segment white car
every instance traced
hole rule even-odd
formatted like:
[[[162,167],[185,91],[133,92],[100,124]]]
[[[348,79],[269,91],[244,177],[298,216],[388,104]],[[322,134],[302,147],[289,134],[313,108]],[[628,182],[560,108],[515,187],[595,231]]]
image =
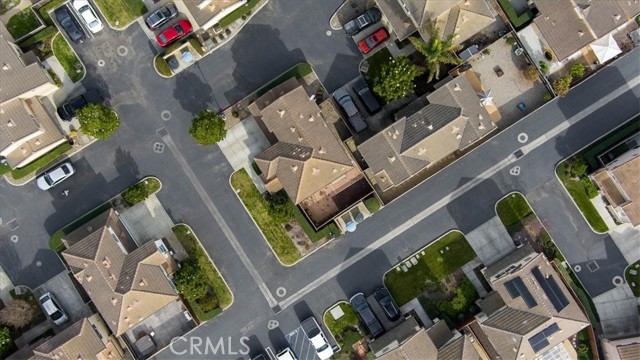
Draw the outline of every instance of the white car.
[[[310,317],[302,322],[301,326],[307,337],[316,351],[318,356],[322,360],[326,360],[330,358],[333,354],[333,350],[329,343],[320,326],[314,317]]]
[[[59,326],[63,324],[69,320],[68,316],[58,303],[56,298],[51,292],[47,292],[39,298],[39,302],[46,314],[55,324]]]
[[[43,190],[47,190],[55,186],[69,177],[75,173],[74,169],[70,162],[65,162],[53,168],[48,170],[42,174],[37,177],[36,182],[37,186]]]
[[[77,13],[81,16],[80,17],[87,27],[92,33],[97,33],[103,29],[103,25],[96,13],[87,0],[74,0],[72,4]]]

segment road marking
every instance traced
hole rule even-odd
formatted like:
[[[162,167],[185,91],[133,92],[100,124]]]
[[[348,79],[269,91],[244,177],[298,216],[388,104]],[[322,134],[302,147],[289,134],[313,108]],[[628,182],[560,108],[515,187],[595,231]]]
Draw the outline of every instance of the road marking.
[[[416,224],[456,199],[486,179],[501,171],[517,160],[515,156],[511,154],[473,179],[417,214],[413,217],[378,239],[347,260],[331,269],[284,300],[279,305],[283,309],[293,304],[322,284],[336,276],[349,267],[411,228]],[[606,96],[597,101],[545,133],[530,143],[521,148],[525,154],[553,139],[568,128],[572,123],[576,123],[622,94],[640,84],[640,75],[635,77]]]
[[[231,244],[241,260],[258,286],[263,295],[271,307],[277,306],[277,302],[266,286],[259,274],[242,248],[238,240],[225,221],[220,212],[213,202],[184,157],[174,142],[166,129],[162,128],[158,132],[162,139],[173,154],[185,173],[187,177],[194,187],[196,191],[201,198]],[[248,287],[248,284],[243,285]]]
[[[122,45],[120,46],[118,46],[117,51],[116,49],[117,54],[124,57],[125,56],[128,54],[128,48]]]
[[[170,120],[172,115],[170,111],[166,110],[163,110],[160,115],[163,121],[169,121]]]
[[[13,243],[17,243],[19,240],[19,236],[14,234],[15,235],[11,235],[10,239]]]
[[[105,60],[101,59],[99,59],[97,63],[99,67],[103,67],[106,63],[105,64]]]

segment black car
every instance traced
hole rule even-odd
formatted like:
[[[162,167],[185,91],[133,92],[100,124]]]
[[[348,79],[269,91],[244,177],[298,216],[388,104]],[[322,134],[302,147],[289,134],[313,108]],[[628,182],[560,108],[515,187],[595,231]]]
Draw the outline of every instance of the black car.
[[[352,88],[353,90],[364,104],[370,114],[373,114],[381,109],[381,105],[380,104],[364,79],[360,77],[357,81],[353,83]]]
[[[391,321],[395,321],[399,319],[401,315],[399,310],[395,304],[388,291],[384,288],[380,288],[374,291],[374,297],[378,303],[382,308],[384,310],[385,314]]]
[[[94,104],[103,103],[104,99],[99,92],[95,89],[89,89],[86,93],[67,101],[57,108],[57,112],[61,119],[68,121],[72,119],[75,115],[76,111],[84,107],[89,104]]]
[[[362,321],[366,326],[369,331],[374,338],[384,333],[384,330],[378,319],[375,316],[367,302],[367,301],[363,293],[359,293],[350,298],[350,303]]]
[[[369,9],[361,15],[349,21],[343,25],[344,30],[348,36],[353,36],[355,35],[367,27],[381,20],[382,15],[380,10],[374,7]]]
[[[67,6],[62,6],[55,10],[54,14],[58,23],[65,31],[73,43],[80,44],[78,43],[83,43],[86,38],[85,34],[80,25],[70,11]]]
[[[362,115],[358,110],[356,106],[348,92],[345,88],[341,88],[336,90],[333,95],[335,99],[342,108],[346,114],[348,121],[354,130],[354,131],[358,133],[368,128],[368,126]]]
[[[161,26],[178,15],[178,11],[174,4],[168,3],[157,10],[150,15],[144,20],[148,28],[153,31]]]

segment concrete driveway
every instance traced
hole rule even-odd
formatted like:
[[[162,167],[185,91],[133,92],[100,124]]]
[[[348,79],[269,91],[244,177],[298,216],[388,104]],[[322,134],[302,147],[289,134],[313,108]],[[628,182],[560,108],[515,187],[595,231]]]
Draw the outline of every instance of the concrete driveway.
[[[501,258],[515,249],[515,245],[511,237],[506,230],[499,217],[495,216],[490,220],[486,222],[472,231],[465,235],[467,240],[485,266],[491,265]]]
[[[629,286],[621,285],[592,299],[598,313],[603,331],[606,338],[611,339],[630,336],[637,336],[640,332],[640,320],[638,317],[638,304],[636,299]]]
[[[47,292],[53,293],[62,307],[67,313],[70,318],[68,322],[59,327],[55,325],[51,322],[54,329],[61,330],[83,318],[90,316],[92,312],[79,293],[76,288],[69,272],[63,271],[49,280],[45,283],[33,290],[34,295],[38,298]]]
[[[244,168],[250,167],[254,157],[266,149],[271,145],[253,117],[250,117],[243,120],[238,124],[228,129],[226,137],[224,140],[218,143],[220,149],[227,159],[234,171]]]

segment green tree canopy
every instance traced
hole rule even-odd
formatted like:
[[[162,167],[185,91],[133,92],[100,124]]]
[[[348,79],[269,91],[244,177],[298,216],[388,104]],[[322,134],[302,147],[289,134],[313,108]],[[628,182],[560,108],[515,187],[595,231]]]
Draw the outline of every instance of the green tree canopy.
[[[402,56],[383,64],[378,72],[373,79],[373,90],[388,102],[402,98],[413,91],[415,87],[413,80],[422,73],[416,66],[411,63],[407,57]]]
[[[12,347],[13,341],[11,335],[11,333],[9,329],[5,327],[1,327],[0,330],[0,357],[3,357],[8,350]]]
[[[586,70],[586,67],[581,63],[574,63],[570,68],[570,75],[575,78],[581,78],[584,74]]]
[[[120,121],[115,111],[101,104],[90,104],[75,112],[80,124],[80,130],[84,133],[99,139],[105,139],[107,138],[117,131],[120,125]]]
[[[191,126],[188,133],[194,138],[195,142],[201,145],[213,145],[222,140],[223,140],[226,135],[225,121],[218,115],[210,110],[205,109],[201,111],[193,118]]]
[[[445,39],[441,39],[440,31],[439,30],[434,22],[430,22],[428,31],[431,35],[427,42],[417,37],[409,37],[409,39],[419,53],[420,52],[425,58],[425,65],[428,75],[428,81],[432,81],[434,77],[437,78],[439,77],[440,68],[442,64],[447,64],[456,65],[460,64],[462,60],[456,57],[454,52],[459,50],[460,46],[454,44],[454,40],[455,34],[452,34]]]
[[[554,90],[558,96],[564,96],[568,93],[572,79],[572,75],[566,75],[557,79],[553,82],[552,86]]]
[[[182,263],[181,262],[181,267],[174,276],[174,281],[179,292],[188,299],[194,300],[203,297],[207,292],[207,285],[201,269],[196,261],[192,260],[188,260]]]

